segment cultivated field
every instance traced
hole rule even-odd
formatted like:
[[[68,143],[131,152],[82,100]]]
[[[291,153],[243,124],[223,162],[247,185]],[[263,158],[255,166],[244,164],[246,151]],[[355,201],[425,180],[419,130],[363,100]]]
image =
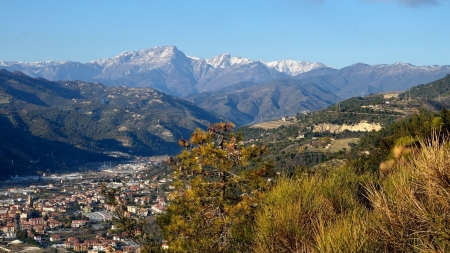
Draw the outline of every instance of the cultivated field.
[[[331,152],[337,152],[345,148],[348,150],[350,149],[350,146],[348,146],[349,143],[353,143],[357,144],[359,142],[359,138],[346,138],[344,139],[337,139],[331,142],[331,144],[329,150]]]
[[[273,129],[278,128],[278,127],[283,126],[287,126],[292,124],[291,122],[285,121],[272,121],[268,122],[260,123],[250,126],[252,128]]]
[[[394,91],[392,92],[382,92],[379,94],[383,95],[384,99],[389,99],[394,97],[398,97],[399,94],[404,92],[406,91]]]
[[[347,138],[343,139],[338,139],[331,141],[329,145],[325,145],[323,141],[320,140],[312,141],[313,145],[310,145],[306,148],[310,151],[319,151],[323,152],[325,151],[334,153],[344,149],[349,150],[351,149],[349,145],[347,144],[352,143],[358,144],[357,143],[359,142],[359,138]],[[322,142],[322,144],[319,143]]]

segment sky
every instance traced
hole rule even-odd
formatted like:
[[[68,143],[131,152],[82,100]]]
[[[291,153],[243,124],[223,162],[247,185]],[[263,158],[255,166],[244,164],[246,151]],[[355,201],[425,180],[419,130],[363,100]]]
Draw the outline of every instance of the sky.
[[[74,1],[62,0],[0,0],[0,61],[13,61],[30,62],[52,60],[69,60],[84,63],[95,59],[113,57],[125,51],[134,51],[157,46],[175,46],[187,55],[203,58],[209,58],[225,53],[266,62],[287,59],[300,61],[319,62],[335,68],[341,68],[360,62],[372,65],[377,64],[409,63],[415,65],[450,65],[450,0],[213,0],[130,0],[126,1],[112,0],[80,0]]]

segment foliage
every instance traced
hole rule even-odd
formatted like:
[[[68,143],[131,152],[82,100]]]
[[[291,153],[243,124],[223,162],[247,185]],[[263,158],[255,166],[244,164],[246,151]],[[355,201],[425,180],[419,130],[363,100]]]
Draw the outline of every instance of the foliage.
[[[421,109],[410,117],[396,122],[377,132],[372,132],[362,137],[359,143],[349,156],[349,162],[362,171],[370,171],[374,172],[378,171],[380,165],[383,161],[388,160],[395,156],[395,146],[403,149],[418,143],[418,139],[425,140],[431,138],[436,131],[440,131],[444,135],[450,132],[450,112],[444,106],[439,113],[427,112],[423,109]],[[364,154],[365,151],[370,154]]]
[[[269,178],[273,176],[271,165],[262,160],[267,151],[265,145],[260,148],[254,145],[244,147],[240,136],[236,136],[232,131],[233,123],[217,123],[210,126],[207,132],[197,129],[192,135],[189,141],[180,140],[181,144],[186,147],[177,157],[170,159],[174,169],[174,185],[176,189],[171,195],[171,203],[165,215],[159,217],[158,221],[162,229],[170,247],[176,251],[201,252],[238,252],[248,250],[251,240],[253,220],[255,211],[266,191],[270,189],[270,182]]]
[[[400,99],[405,99],[410,97],[417,99],[424,100],[433,105],[438,110],[442,108],[442,106],[450,106],[449,96],[450,94],[450,74],[445,75],[447,76],[435,81],[428,84],[423,84],[413,87],[408,91],[399,95]]]
[[[32,238],[30,238],[29,239],[27,230],[18,230],[16,233],[16,238],[24,242],[24,243],[40,247],[40,246],[39,242],[38,242]]]
[[[156,235],[153,227],[144,219],[137,217],[129,215],[127,211],[126,202],[119,199],[118,192],[114,189],[110,188],[106,188],[106,185],[102,185],[102,194],[106,199],[108,204],[115,206],[113,221],[118,227],[118,230],[125,232],[128,237],[140,245],[140,252],[145,253],[150,253],[171,252],[169,251],[164,251],[161,247],[161,239]]]

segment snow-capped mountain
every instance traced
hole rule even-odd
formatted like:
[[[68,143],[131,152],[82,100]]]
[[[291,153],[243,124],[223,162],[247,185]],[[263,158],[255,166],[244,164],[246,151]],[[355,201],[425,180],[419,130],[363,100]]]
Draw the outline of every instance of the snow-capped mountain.
[[[327,66],[323,64],[318,62],[314,63],[312,63],[304,61],[282,60],[278,61],[276,61],[265,63],[267,66],[281,72],[285,73],[290,76],[296,76],[303,73],[316,69],[327,67]]]
[[[241,65],[243,65],[253,63],[253,60],[247,58],[241,57],[236,57],[229,54],[223,54],[216,57],[210,58],[205,60],[206,62],[214,68],[228,68],[236,64]]]
[[[0,67],[3,66],[19,65],[25,67],[47,67],[56,66],[64,64],[71,62],[69,61],[49,61],[31,62],[20,62],[4,61],[0,61]]]
[[[69,61],[59,62],[54,61],[30,63],[14,62],[0,62],[0,66],[10,71],[18,70],[34,77],[41,77],[51,80],[74,80],[79,79],[89,81],[98,81],[110,86],[121,85],[136,87],[151,87],[176,96],[183,96],[204,91],[214,91],[243,81],[264,82],[279,78],[284,78],[325,66],[321,64],[311,64],[307,62],[301,62],[282,60],[279,64],[267,63],[246,58],[233,56],[229,54],[224,54],[211,58],[205,59],[187,56],[174,46],[151,47],[138,51],[124,52],[114,57],[106,59],[97,59],[84,64]]]
[[[27,63],[19,62],[6,62],[0,61],[0,68],[4,68],[10,71],[20,71],[32,77],[41,77],[51,80],[81,80],[99,82],[111,86],[150,87],[175,96],[182,96],[209,91],[216,91],[242,82],[259,83],[269,82],[274,80],[291,78],[305,80],[315,83],[324,87],[334,87],[341,98],[345,98],[363,92],[373,92],[406,89],[414,85],[433,81],[450,73],[450,66],[416,66],[404,63],[373,65],[358,63],[340,70],[331,68],[319,62],[313,63],[304,61],[284,60],[268,62],[224,54],[212,58],[204,59],[192,56],[187,56],[174,46],[151,47],[138,51],[124,52],[112,58],[94,60],[84,64],[79,62],[65,61],[60,62],[52,61]]]

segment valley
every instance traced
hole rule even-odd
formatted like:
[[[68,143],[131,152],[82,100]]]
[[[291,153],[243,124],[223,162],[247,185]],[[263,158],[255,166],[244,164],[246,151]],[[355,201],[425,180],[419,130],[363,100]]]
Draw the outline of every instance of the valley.
[[[393,165],[408,155],[411,143],[418,143],[411,136],[428,137],[432,129],[450,129],[448,112],[444,108],[450,105],[450,74],[426,85],[415,86],[400,92],[379,92],[343,99],[339,95],[347,89],[334,81],[325,66],[314,67],[297,75],[307,75],[309,71],[323,71],[329,73],[318,81],[284,78],[262,82],[246,81],[218,89],[178,97],[147,87],[105,86],[99,82],[75,81],[52,81],[28,76],[21,72],[0,71],[0,118],[2,130],[0,148],[0,168],[2,184],[0,202],[0,227],[6,243],[18,238],[26,244],[3,247],[8,250],[25,250],[30,247],[43,248],[55,247],[76,252],[120,250],[133,252],[147,243],[154,249],[168,247],[166,241],[153,238],[172,233],[167,223],[175,212],[183,214],[198,203],[188,199],[197,194],[212,202],[222,201],[221,194],[251,195],[263,189],[270,189],[262,198],[233,198],[241,202],[226,202],[239,229],[248,226],[239,215],[258,215],[257,225],[268,216],[260,212],[273,202],[260,207],[251,203],[273,194],[288,180],[316,180],[317,192],[321,197],[320,204],[329,203],[330,216],[338,217],[348,215],[347,210],[367,208],[368,213],[373,202],[361,186],[381,182],[390,175]],[[236,64],[253,64],[248,59],[223,56],[219,61],[205,61],[215,68],[232,67],[224,59]],[[199,204],[200,212],[207,221],[219,213],[230,215],[220,210],[204,211],[205,205]],[[331,192],[344,192],[344,198],[354,204],[345,207]],[[279,64],[269,64],[277,70],[287,70]],[[255,239],[238,238],[252,245]],[[134,236],[135,227],[146,229]],[[207,233],[216,226],[210,226],[202,231]],[[130,222],[129,228],[116,226]],[[248,210],[249,205],[255,207],[256,213]],[[399,155],[390,151],[402,148]],[[174,242],[180,238],[164,237]],[[325,187],[332,181],[331,191]],[[310,188],[294,187],[296,191]],[[366,71],[369,66],[358,66]],[[194,182],[185,187],[186,182]]]

